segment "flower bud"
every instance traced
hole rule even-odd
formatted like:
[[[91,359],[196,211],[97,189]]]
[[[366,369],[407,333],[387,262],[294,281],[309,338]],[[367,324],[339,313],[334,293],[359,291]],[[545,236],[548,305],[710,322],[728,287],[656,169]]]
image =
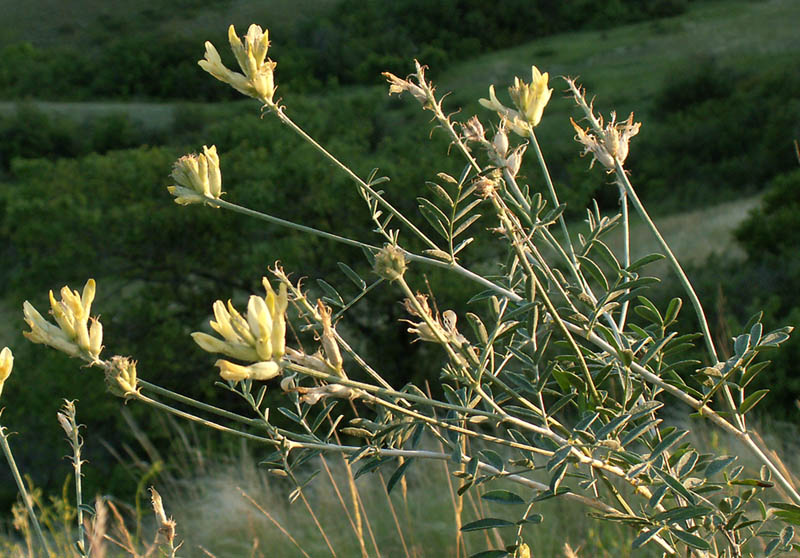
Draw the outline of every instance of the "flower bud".
[[[8,347],[4,347],[0,353],[0,394],[2,394],[2,390],[5,382],[12,372],[14,358],[12,352]]]
[[[381,277],[390,281],[394,281],[402,277],[407,267],[404,251],[396,245],[387,244],[378,253],[375,257],[374,268],[375,273]]]
[[[117,356],[113,356],[109,364],[105,370],[105,381],[110,392],[114,395],[127,398],[138,392],[137,383],[138,383],[136,367],[136,362],[126,357]]]

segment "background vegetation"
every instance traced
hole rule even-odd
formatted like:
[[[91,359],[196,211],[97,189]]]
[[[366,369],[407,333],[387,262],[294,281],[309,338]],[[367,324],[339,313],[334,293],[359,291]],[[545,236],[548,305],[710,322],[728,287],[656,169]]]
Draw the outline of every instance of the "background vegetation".
[[[141,2],[124,10],[121,3],[86,0],[51,10],[42,3],[1,0],[0,57],[0,344],[14,347],[20,380],[7,385],[5,420],[26,440],[34,433],[42,442],[19,451],[20,464],[45,488],[60,487],[68,468],[52,468],[52,449],[61,437],[53,419],[61,397],[80,398],[81,421],[118,452],[129,440],[117,440],[117,403],[106,397],[101,377],[78,371],[60,355],[20,341],[22,300],[43,306],[47,291],[95,277],[109,350],[137,357],[142,375],[208,399],[226,397],[214,388],[210,358],[196,350],[187,333],[202,328],[215,298],[239,298],[257,286],[265,266],[279,257],[287,269],[315,278],[337,274],[337,260],[363,271],[362,254],[202,208],[178,209],[165,190],[172,162],[181,154],[217,144],[229,200],[279,216],[369,240],[370,225],[351,186],[272,120],[259,120],[255,103],[240,101],[196,66],[205,39],[222,45],[228,20],[242,32],[252,20],[270,28],[279,87],[291,114],[334,153],[365,176],[374,166],[393,180],[385,185],[389,196],[408,212],[436,171],[458,172],[457,163],[447,158],[447,143],[413,104],[388,98],[378,73],[386,69],[405,76],[414,56],[432,67],[429,74],[445,90],[454,90],[449,107],[474,115],[488,83],[495,83],[501,96],[514,75],[526,76],[531,63],[556,74],[580,75],[604,112],[636,110],[643,132],[634,139],[628,166],[652,210],[663,215],[730,202],[764,203],[740,224],[727,204],[716,217],[735,233],[735,246],[706,260],[692,259],[704,300],[716,300],[716,334],[722,342],[762,307],[769,327],[799,324],[800,300],[796,290],[800,177],[791,141],[800,135],[800,43],[796,31],[800,5],[790,0],[508,2],[502,6],[467,0],[393,2],[337,0],[297,2]],[[614,188],[598,188],[603,172],[578,158],[567,116],[575,116],[568,101],[554,97],[542,123],[540,138],[575,221],[592,197],[609,210],[617,202]],[[437,360],[427,370],[407,366],[425,346],[409,345],[392,292],[377,292],[350,327],[356,339],[371,335],[362,353],[393,363],[397,379],[436,378]],[[797,339],[783,349],[762,381],[770,389],[775,419],[797,418],[800,382],[791,365],[800,355]],[[125,496],[129,474],[103,446],[87,445],[89,492],[102,487]],[[726,243],[699,233],[681,256],[691,259]],[[469,286],[440,283],[433,273],[429,277],[445,308]],[[168,447],[172,439],[148,417],[138,419],[155,444]],[[11,484],[2,476],[0,502],[12,501]],[[700,232],[712,212],[695,224]]]

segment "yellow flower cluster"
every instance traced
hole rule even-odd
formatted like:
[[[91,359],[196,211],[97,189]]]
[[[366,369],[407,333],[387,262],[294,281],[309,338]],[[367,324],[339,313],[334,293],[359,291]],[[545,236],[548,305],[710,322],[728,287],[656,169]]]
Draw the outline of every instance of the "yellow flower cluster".
[[[64,352],[72,356],[82,356],[96,362],[102,349],[103,332],[101,323],[94,317],[89,325],[91,307],[95,294],[95,281],[89,278],[81,294],[64,286],[61,290],[61,301],[57,301],[52,290],[49,294],[52,315],[58,325],[53,324],[44,319],[38,311],[26,300],[23,306],[25,320],[31,330],[22,334],[33,342],[45,344]]]
[[[204,60],[200,60],[198,64],[215,78],[231,86],[243,94],[260,100],[266,103],[271,103],[276,89],[274,82],[274,70],[277,64],[266,57],[269,45],[268,30],[263,30],[260,26],[253,24],[249,28],[243,42],[237,35],[233,24],[229,28],[228,36],[231,48],[243,73],[235,72],[229,69],[222,63],[219,53],[211,42],[205,42],[206,51]]]
[[[229,300],[227,306],[220,300],[216,301],[213,306],[215,319],[210,321],[210,325],[223,339],[201,332],[192,333],[192,337],[199,346],[208,352],[219,353],[244,361],[254,363],[249,366],[238,365],[225,360],[218,360],[216,364],[220,369],[221,376],[227,380],[239,381],[247,378],[259,380],[266,380],[277,376],[280,371],[280,361],[285,352],[285,334],[286,330],[285,313],[288,306],[287,288],[285,284],[281,284],[277,293],[272,288],[267,279],[263,278],[262,282],[266,292],[266,298],[253,295],[249,299],[246,318],[237,311]]]
[[[185,155],[175,162],[171,176],[178,184],[168,186],[168,190],[175,198],[175,202],[181,205],[186,205],[194,203],[202,203],[209,198],[219,199],[222,193],[221,188],[222,179],[216,146],[209,147],[203,146],[204,153]]]
[[[508,123],[508,127],[520,136],[527,136],[532,128],[538,125],[541,120],[543,111],[551,96],[553,90],[548,88],[549,76],[547,72],[541,73],[536,66],[532,66],[532,79],[530,85],[515,76],[514,85],[508,89],[517,110],[506,107],[497,99],[493,84],[489,89],[489,99],[480,99],[479,103],[486,108],[495,111]]]

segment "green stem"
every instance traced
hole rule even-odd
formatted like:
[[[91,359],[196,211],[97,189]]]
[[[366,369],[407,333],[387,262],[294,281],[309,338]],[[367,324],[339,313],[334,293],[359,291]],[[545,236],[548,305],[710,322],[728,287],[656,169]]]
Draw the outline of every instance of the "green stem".
[[[555,209],[560,205],[558,197],[540,146],[536,137],[533,126],[530,127],[530,137],[536,153],[538,161],[544,176],[546,185]],[[558,219],[569,250],[569,254],[573,264],[577,267],[577,260],[566,223],[562,213]]]
[[[432,249],[438,249],[438,246],[380,195],[373,188],[357,175],[348,167],[329,152],[288,117],[278,105],[268,100],[267,105],[272,112],[279,118],[279,120],[288,126],[302,138],[342,171],[361,188],[365,190],[387,210],[411,230]]]
[[[627,177],[621,163],[615,158],[616,173],[619,180],[624,187],[633,204],[640,216],[654,235],[679,279],[679,281],[687,293],[696,313],[705,342],[707,350],[714,364],[719,362],[712,335],[710,331],[703,307],[692,285],[679,262],[652,220]],[[730,390],[726,383],[722,388],[725,401],[733,414],[740,430],[747,431],[742,417],[739,413]]]
[[[630,264],[630,229],[627,193],[625,186],[618,181],[623,231],[623,264],[626,269]],[[618,324],[618,330],[623,331],[626,323],[628,308],[631,301],[627,300],[621,306]],[[625,293],[629,292],[626,289]]]
[[[139,379],[137,384],[145,389],[157,394],[187,405],[213,414],[251,426],[262,428],[265,426],[262,420],[253,419],[204,403],[143,380]]]
[[[6,427],[0,426],[0,442],[19,491],[24,503],[38,538],[47,556],[52,556],[51,552],[32,506],[32,500],[25,486],[17,466],[7,439]]]

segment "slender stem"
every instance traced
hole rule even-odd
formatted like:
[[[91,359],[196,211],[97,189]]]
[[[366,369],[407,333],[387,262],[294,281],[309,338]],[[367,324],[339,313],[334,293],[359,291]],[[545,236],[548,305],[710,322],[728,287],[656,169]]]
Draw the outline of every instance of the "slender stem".
[[[204,403],[149,382],[139,379],[138,385],[161,396],[167,397],[176,401],[216,415],[248,425],[262,428],[265,426],[262,420],[253,419]]]
[[[38,538],[45,552],[48,557],[52,556],[51,552],[32,506],[32,500],[25,486],[8,443],[8,435],[5,427],[0,426],[0,442],[21,496]]]
[[[627,194],[635,208],[656,239],[676,274],[682,286],[686,291],[695,310],[709,355],[715,364],[719,361],[713,340],[703,308],[695,291],[678,260],[663,237],[638,197],[623,168],[619,161],[615,159],[617,178]]]
[[[618,180],[623,232],[623,264],[626,269],[630,265],[630,227],[628,209],[627,191],[624,186]],[[621,332],[625,327],[630,300],[625,300],[621,307],[618,322],[618,328]],[[624,292],[627,294],[627,290]]]
[[[267,105],[274,114],[278,117],[280,121],[287,125],[303,139],[318,151],[342,171],[361,188],[365,190],[387,210],[404,224],[431,248],[438,249],[438,246],[432,241],[400,212],[396,209],[368,184],[343,163],[340,161],[310,136],[298,125],[287,116],[277,104],[268,101]]]
[[[536,155],[544,176],[546,185],[555,209],[560,205],[558,197],[554,186],[540,146],[533,128],[531,125],[530,130],[530,139],[535,149]],[[573,265],[577,266],[577,261],[574,250],[566,223],[562,213],[559,217],[559,223],[563,232],[565,239]]]
[[[679,262],[652,220],[627,177],[621,163],[615,158],[616,173],[619,181],[623,185],[635,208],[655,237],[679,279],[679,281],[687,293],[696,313],[705,342],[707,350],[714,364],[719,362],[712,335],[710,331],[703,307],[692,285]],[[724,397],[729,408],[733,414],[740,430],[747,431],[742,416],[739,414],[729,387],[726,383],[722,389]]]
[[[227,209],[231,211],[245,215],[302,232],[331,240],[348,245],[377,252],[379,248],[374,246],[324,231],[289,221],[264,213],[231,203],[218,198],[206,198],[205,202],[210,205]]]
[[[706,417],[713,423],[726,432],[735,436],[749,447],[753,452],[770,470],[776,477],[781,485],[790,495],[795,504],[800,505],[800,493],[763,451],[758,447],[747,432],[741,430],[726,420],[715,411],[697,399],[686,393],[679,388],[665,382],[661,378],[635,362],[630,364],[630,368],[648,382],[657,386],[697,411],[700,415]],[[616,351],[598,335],[592,332],[587,332],[578,326],[567,322],[567,326],[575,333],[584,337],[607,352],[616,359]]]

